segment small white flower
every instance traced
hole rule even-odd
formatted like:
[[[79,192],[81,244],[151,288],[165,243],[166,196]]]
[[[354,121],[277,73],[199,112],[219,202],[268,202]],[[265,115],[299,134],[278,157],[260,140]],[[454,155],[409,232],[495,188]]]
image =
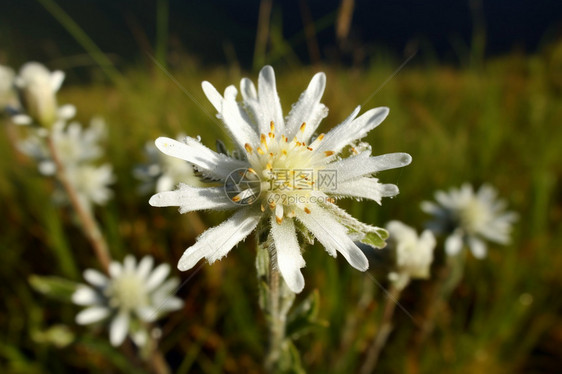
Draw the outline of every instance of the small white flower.
[[[53,140],[60,159],[64,166],[66,176],[78,193],[79,197],[88,208],[90,203],[103,204],[109,200],[113,193],[107,186],[115,181],[111,165],[107,164],[96,166],[92,164],[104,154],[100,143],[106,136],[106,124],[101,118],[93,118],[88,128],[84,129],[81,124],[74,122],[66,126],[64,122],[58,122],[48,131]],[[39,172],[47,177],[56,174],[56,166],[52,158],[42,133],[37,133],[20,142],[18,146],[21,151],[37,160]]]
[[[390,236],[388,240],[392,243],[396,254],[396,272],[391,273],[389,277],[401,290],[405,287],[411,278],[427,279],[430,275],[430,267],[433,260],[433,253],[436,243],[435,237],[430,230],[425,230],[419,237],[416,230],[398,221],[390,221],[386,226]]]
[[[446,238],[445,247],[447,254],[452,255],[458,254],[466,243],[476,258],[484,258],[488,250],[484,239],[501,244],[508,244],[510,240],[510,235],[512,224],[517,218],[516,213],[505,211],[506,203],[502,200],[498,200],[496,190],[488,185],[482,185],[476,194],[470,184],[465,183],[459,189],[453,188],[447,193],[443,191],[436,191],[435,196],[437,203],[426,201],[422,202],[421,207],[423,211],[433,215],[435,219],[427,225],[433,232],[450,235]]]
[[[16,96],[14,88],[15,73],[12,69],[6,66],[0,65],[0,114],[5,108],[10,107],[15,105],[15,98]]]
[[[160,192],[168,191],[172,189],[182,182],[194,186],[202,186],[198,177],[196,176],[192,165],[184,160],[166,155],[161,152],[155,147],[153,142],[145,144],[145,153],[148,159],[147,164],[135,168],[134,175],[140,180],[144,182],[140,189],[144,193],[155,191]],[[179,140],[185,138],[185,134],[175,138]]]
[[[62,85],[65,75],[62,71],[51,72],[43,65],[35,61],[24,64],[15,80],[15,85],[19,92],[22,106],[25,111],[24,114],[17,115],[12,119],[19,124],[29,124],[35,122],[48,128],[54,125],[61,117],[66,118],[73,113],[69,106],[58,108],[56,94]]]
[[[335,199],[343,197],[366,198],[380,203],[382,198],[398,195],[398,186],[391,184],[381,184],[373,175],[379,171],[406,166],[412,161],[407,153],[395,153],[371,157],[371,147],[362,147],[358,153],[352,146],[383,121],[390,110],[384,107],[369,110],[357,118],[360,106],[339,125],[326,134],[314,135],[322,119],[327,116],[328,109],[320,102],[325,87],[326,79],[323,73],[317,73],[285,119],[276,89],[275,73],[269,65],[260,71],[257,89],[249,79],[245,78],[241,81],[242,102],[237,101],[237,88],[229,85],[222,96],[209,82],[203,82],[202,87],[208,99],[216,109],[237,148],[231,156],[212,151],[193,138],[187,136],[182,143],[169,138],[157,138],[156,145],[163,153],[188,161],[205,177],[221,183],[219,187],[197,188],[183,183],[177,190],[156,194],[149,200],[152,206],[180,206],[180,213],[208,209],[237,209],[236,213],[223,223],[204,232],[195,244],[185,251],[178,264],[179,270],[188,270],[204,257],[211,263],[223,257],[239,242],[243,240],[262,222],[270,227],[270,233],[275,245],[279,269],[290,290],[300,293],[304,286],[304,279],[300,269],[306,265],[297,238],[297,229],[305,230],[315,237],[334,258],[338,252],[356,269],[364,271],[368,268],[367,258],[353,241],[377,235],[382,243],[385,230],[359,222],[334,204]]]
[[[83,275],[89,285],[80,285],[74,293],[72,299],[75,304],[88,307],[76,315],[76,323],[83,325],[99,322],[108,318],[112,320],[109,325],[110,341],[113,346],[121,345],[128,333],[138,345],[142,345],[146,337],[145,324],[156,320],[171,311],[182,308],[183,302],[172,294],[180,283],[177,278],[167,279],[171,267],[167,264],[161,264],[153,269],[153,259],[149,256],[144,257],[137,263],[133,256],[128,255],[122,264],[118,262],[111,262],[109,269],[109,277],[95,270],[89,269],[85,271]]]

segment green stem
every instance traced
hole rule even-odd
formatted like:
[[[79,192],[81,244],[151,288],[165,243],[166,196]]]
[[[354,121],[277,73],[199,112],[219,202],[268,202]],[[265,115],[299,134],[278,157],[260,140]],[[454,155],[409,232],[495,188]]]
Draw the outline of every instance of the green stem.
[[[265,366],[268,372],[275,372],[279,366],[279,361],[281,357],[282,345],[285,335],[286,314],[282,313],[281,307],[280,276],[278,268],[276,251],[275,248],[269,248],[269,275],[268,279],[269,297],[268,303],[269,325],[269,347],[265,362]]]
[[[105,271],[108,272],[109,265],[111,260],[107,243],[90,209],[84,205],[72,183],[67,178],[65,167],[60,157],[52,136],[49,136],[47,141],[50,152],[56,167],[56,175],[68,195],[70,202],[74,209],[81,223],[83,231],[87,238],[90,242],[99,261]]]

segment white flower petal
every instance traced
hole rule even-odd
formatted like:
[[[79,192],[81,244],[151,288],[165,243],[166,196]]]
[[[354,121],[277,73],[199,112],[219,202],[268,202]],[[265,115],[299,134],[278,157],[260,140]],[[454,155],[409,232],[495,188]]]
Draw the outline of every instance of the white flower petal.
[[[225,97],[222,103],[221,117],[231,137],[236,143],[241,150],[244,150],[245,144],[249,144],[253,146],[258,146],[259,142],[259,136],[251,125],[251,121],[244,110],[240,106],[236,100],[237,92],[236,88],[233,86],[229,86],[225,92]]]
[[[258,125],[261,133],[268,134],[270,127],[270,121],[274,121],[276,127],[280,133],[284,133],[285,127],[282,109],[276,88],[276,84],[274,71],[271,66],[266,66],[260,70],[258,81],[258,98],[262,115],[261,121]]]
[[[203,81],[202,84],[202,88],[207,98],[219,113],[220,113],[222,109],[222,105],[223,97],[211,83],[207,81]]]
[[[137,268],[137,273],[141,279],[147,279],[152,269],[154,261],[152,257],[153,256],[146,256],[141,259]]]
[[[161,285],[170,272],[170,267],[167,263],[163,263],[156,267],[146,282],[145,287],[149,292],[155,289]]]
[[[58,117],[66,120],[72,118],[76,115],[76,110],[75,106],[70,104],[66,104],[58,108]]]
[[[461,251],[463,246],[463,242],[462,233],[452,233],[449,237],[448,236],[445,242],[445,250],[447,254],[453,256],[453,255],[457,255]]]
[[[96,270],[90,269],[88,269],[84,271],[83,275],[87,282],[91,284],[96,287],[102,288],[106,286],[107,285],[109,280],[108,280],[107,276]]]
[[[58,71],[53,71],[51,74],[51,87],[53,91],[53,92],[57,92],[60,88],[61,87],[65,77],[65,73],[61,71],[57,70]]]
[[[358,110],[354,111],[351,116],[342,123],[327,133],[323,141],[319,145],[318,150],[323,151],[332,151],[337,154],[346,146],[366,136],[368,132],[369,132],[376,127],[385,119],[389,112],[389,109],[385,107],[380,107],[369,110],[355,120],[350,120],[357,114]]]
[[[155,140],[156,147],[165,154],[185,160],[193,164],[200,169],[203,173],[209,177],[217,179],[224,179],[234,170],[239,169],[244,169],[248,166],[245,162],[231,158],[225,155],[217,153],[204,146],[194,139],[186,136],[186,144],[182,143],[170,138],[161,137]]]
[[[240,86],[245,108],[252,120],[250,122],[255,132],[258,133],[260,132],[258,124],[262,122],[262,114],[260,111],[260,107],[258,99],[257,91],[252,81],[246,77],[241,80]]]
[[[360,178],[355,180],[344,182],[338,182],[335,190],[325,190],[326,193],[342,196],[360,198],[366,198],[375,201],[379,204],[381,204],[382,197],[391,197],[395,196],[400,192],[397,186],[393,184],[383,184],[378,182],[378,179],[374,178]]]
[[[361,154],[354,157],[351,157],[329,164],[326,169],[336,171],[338,182],[344,182],[359,177],[373,174],[382,171],[402,167],[410,164],[412,160],[411,156],[406,153],[391,153],[373,157],[366,157]]]
[[[13,116],[12,115],[11,119],[14,124],[21,125],[30,125],[33,121],[31,117],[27,115],[23,114],[17,114]]]
[[[298,242],[293,219],[286,218],[279,225],[276,221],[276,217],[271,216],[271,232],[275,245],[277,256],[277,260],[280,272],[288,286],[294,293],[300,293],[303,289],[305,284],[304,277],[299,269],[305,267],[305,262],[302,256],[300,247]]]
[[[167,298],[162,302],[163,303],[158,304],[158,312],[163,314],[169,312],[178,310],[182,308],[184,304],[182,300],[176,297],[171,296]]]
[[[77,324],[84,325],[94,323],[100,321],[104,319],[109,315],[110,311],[109,309],[104,307],[94,306],[83,310],[77,314],[75,319]]]
[[[113,278],[119,277],[121,275],[123,268],[122,270],[122,265],[118,262],[114,262],[111,262],[108,269],[110,276]]]
[[[368,260],[364,254],[350,238],[347,234],[347,230],[339,223],[326,211],[323,208],[316,206],[309,207],[310,213],[308,214],[299,209],[296,209],[296,216],[311,232],[326,249],[331,255],[335,256],[336,251],[340,252],[353,267],[361,271],[366,271],[369,266]]]
[[[124,260],[123,267],[125,272],[129,273],[133,273],[135,270],[136,266],[136,262],[135,258],[131,255],[127,255]]]
[[[147,322],[152,322],[156,320],[157,319],[159,315],[158,311],[156,307],[148,306],[143,306],[136,309],[136,313],[137,315],[142,321]]]
[[[478,259],[482,259],[486,257],[487,252],[487,248],[486,243],[479,239],[475,237],[472,236],[468,238],[468,244],[474,257]]]
[[[72,300],[75,304],[84,306],[97,304],[99,297],[95,290],[89,287],[85,286],[79,286],[76,290],[72,295]]]
[[[129,314],[126,312],[119,312],[112,320],[109,328],[110,336],[110,343],[114,346],[118,346],[122,344],[127,334],[129,328],[130,318]]]
[[[303,122],[306,123],[305,131],[303,135],[303,140],[307,143],[314,132],[317,128],[321,121],[327,114],[327,109],[320,101],[324,92],[326,83],[326,77],[324,73],[315,74],[306,90],[301,95],[298,101],[292,108],[287,118],[286,130],[286,134],[289,139],[293,139]]]
[[[182,271],[189,270],[202,258],[206,258],[211,263],[225,256],[235,245],[241,241],[253,231],[258,224],[261,214],[252,208],[246,208],[238,211],[227,220],[219,225],[209,229],[200,235],[196,243],[185,251],[178,263],[178,269]]]
[[[180,206],[180,213],[184,213],[192,211],[211,209],[230,209],[238,206],[227,196],[223,187],[197,188],[182,184],[178,190],[163,192],[154,195],[149,199],[149,204],[155,207]]]

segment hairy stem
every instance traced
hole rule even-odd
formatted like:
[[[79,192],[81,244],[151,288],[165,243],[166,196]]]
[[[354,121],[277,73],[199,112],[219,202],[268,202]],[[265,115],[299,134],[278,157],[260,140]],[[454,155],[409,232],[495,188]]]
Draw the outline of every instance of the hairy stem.
[[[265,365],[268,372],[275,372],[279,365],[279,361],[281,356],[282,345],[285,335],[285,329],[286,317],[282,312],[281,308],[280,275],[278,268],[276,250],[270,247],[269,256],[269,275],[268,279],[269,293],[268,307],[269,321],[269,346],[266,358]]]
[[[76,213],[81,223],[83,231],[93,248],[96,256],[105,271],[108,272],[109,265],[111,261],[107,243],[91,211],[83,202],[79,197],[78,193],[67,177],[65,167],[60,157],[52,136],[49,136],[47,141],[50,152],[56,167],[56,175],[68,195],[70,202]]]

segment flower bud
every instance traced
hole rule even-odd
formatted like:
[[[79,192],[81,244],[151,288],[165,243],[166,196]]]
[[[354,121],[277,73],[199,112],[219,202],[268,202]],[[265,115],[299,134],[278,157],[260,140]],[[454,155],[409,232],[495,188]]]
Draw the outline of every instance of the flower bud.
[[[56,121],[58,108],[57,104],[56,93],[59,89],[64,79],[64,73],[60,71],[50,72],[46,67],[39,63],[33,62],[25,64],[21,69],[19,74],[15,81],[23,108],[32,119],[39,124],[46,127],[51,127]]]

